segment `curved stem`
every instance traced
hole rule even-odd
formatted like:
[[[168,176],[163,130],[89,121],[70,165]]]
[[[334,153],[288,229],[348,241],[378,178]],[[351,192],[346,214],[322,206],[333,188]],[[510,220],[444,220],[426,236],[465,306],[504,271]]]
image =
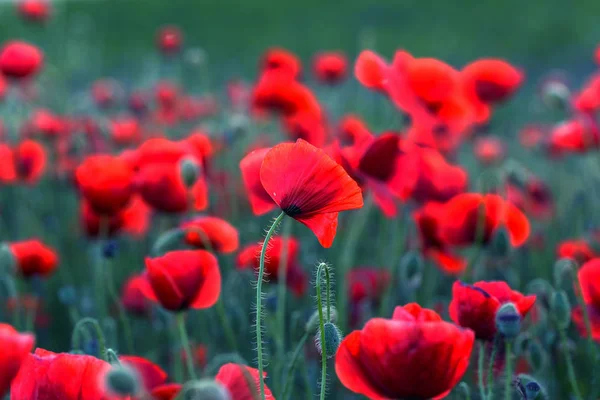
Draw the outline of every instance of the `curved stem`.
[[[269,241],[281,221],[286,214],[282,211],[277,217],[267,232],[261,250],[259,262],[259,269],[257,278],[256,299],[256,328],[257,348],[258,368],[259,372],[260,394],[261,399],[265,400],[264,367],[262,349],[262,332],[261,328],[262,318],[262,285],[264,277],[264,269],[265,257]]]
[[[499,337],[496,337],[493,342],[493,346],[488,365],[488,371],[486,384],[488,392],[487,400],[491,400],[493,397],[493,371],[496,354],[499,346]]]
[[[196,376],[193,362],[194,362],[185,324],[185,313],[180,313],[176,315],[176,320],[180,336],[181,341],[186,355],[186,362],[189,375],[192,380],[196,380]]]
[[[301,352],[304,347],[309,336],[309,332],[305,332],[298,343],[295,349],[287,369],[287,376],[284,384],[282,400],[287,400],[289,396],[289,392],[292,386],[291,383],[293,375],[295,369],[295,365],[299,357]]]
[[[319,318],[319,326],[321,346],[321,352],[322,372],[321,381],[320,400],[325,400],[327,373],[327,360],[326,341],[324,329],[324,322],[322,301],[321,278],[322,271],[325,270],[326,280],[326,285],[327,295],[329,295],[330,280],[328,266],[324,263],[320,263],[317,272],[317,278],[316,282],[317,296],[317,303]],[[327,312],[330,316],[330,301],[327,297]]]
[[[559,329],[559,332],[561,340],[567,367],[568,378],[574,395],[576,400],[584,400],[579,389],[573,364],[571,354],[569,353],[568,346],[567,336],[564,329]]]
[[[483,341],[479,341],[478,368],[477,372],[478,378],[478,385],[481,399],[484,400],[486,399],[486,395],[484,385],[484,372],[485,350],[485,346]]]
[[[505,377],[504,396],[505,400],[512,400],[512,377],[513,373],[512,368],[512,344],[510,340],[505,340]]]
[[[79,338],[80,332],[86,324],[91,325],[95,330],[98,342],[99,352],[100,357],[107,361],[106,345],[105,338],[100,325],[97,320],[89,317],[87,317],[78,321],[73,330],[71,341],[71,345],[72,349],[76,349],[80,348],[80,342]]]

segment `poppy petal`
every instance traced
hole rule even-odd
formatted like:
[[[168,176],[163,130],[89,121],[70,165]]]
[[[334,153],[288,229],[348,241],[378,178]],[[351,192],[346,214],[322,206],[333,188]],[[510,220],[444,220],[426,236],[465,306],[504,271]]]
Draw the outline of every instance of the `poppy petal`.
[[[326,248],[332,247],[331,246],[335,237],[338,223],[338,215],[338,212],[318,214],[308,217],[297,218],[297,220],[312,230],[317,237],[321,245]]]

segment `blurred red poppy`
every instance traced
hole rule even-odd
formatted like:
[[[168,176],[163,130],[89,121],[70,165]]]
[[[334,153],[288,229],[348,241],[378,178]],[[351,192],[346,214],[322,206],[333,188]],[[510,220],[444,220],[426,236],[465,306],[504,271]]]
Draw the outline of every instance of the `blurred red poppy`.
[[[149,107],[148,101],[149,101],[147,94],[143,92],[139,91],[134,91],[136,92],[131,93],[128,100],[128,106],[131,112],[137,115],[143,114],[147,112]]]
[[[263,72],[278,72],[283,74],[290,78],[295,79],[300,76],[302,68],[301,63],[297,56],[287,50],[279,48],[271,48],[263,56],[260,63],[260,70]]]
[[[155,388],[165,383],[167,379],[167,373],[161,368],[150,360],[142,357],[131,355],[119,355],[119,361],[123,364],[133,369],[137,374],[140,379],[144,391],[150,393]]]
[[[39,348],[33,354],[29,354],[21,367],[17,376],[13,381],[10,394],[12,400],[29,400],[33,399],[42,400],[60,399],[65,400],[104,400],[108,398],[104,383],[104,377],[111,367],[107,362],[88,355],[79,355],[64,353],[55,353]]]
[[[151,394],[152,396],[152,400],[175,400],[182,388],[182,385],[177,383],[167,383],[169,384],[164,384],[156,387],[152,390]]]
[[[133,182],[134,174],[129,164],[121,158],[109,155],[94,155],[86,158],[77,168],[76,173],[76,177],[81,193],[95,212],[103,216],[110,216],[119,212],[125,208],[132,198],[134,191]]]
[[[370,142],[373,138],[373,137],[367,126],[359,117],[350,114],[345,116],[340,120],[338,130],[337,136],[342,147],[357,145],[363,142]]]
[[[229,393],[231,399],[240,400],[253,400],[260,396],[260,382],[258,370],[244,365],[230,363],[222,365],[214,379],[223,385]],[[275,400],[269,388],[265,385],[264,390],[266,400]]]
[[[522,146],[526,148],[532,148],[538,146],[544,140],[546,133],[544,127],[536,125],[528,125],[519,130],[519,140]]]
[[[274,209],[277,205],[266,191],[260,180],[260,171],[264,158],[271,148],[259,148],[246,155],[240,162],[240,168],[243,181],[252,210],[255,215],[262,215]]]
[[[33,135],[40,135],[46,138],[53,139],[67,132],[67,124],[61,117],[46,109],[37,109],[31,117],[29,123]]]
[[[0,353],[0,396],[7,394],[12,381],[15,377],[24,361],[33,348],[35,340],[35,335],[28,333],[20,333],[10,325],[4,323],[0,323],[0,347],[3,349]]]
[[[0,143],[0,181],[4,183],[10,183],[15,181],[17,177],[13,157],[13,151],[8,144]]]
[[[260,176],[263,186],[272,199],[286,214],[302,223],[312,230],[323,247],[331,247],[337,228],[338,212],[362,207],[363,203],[361,189],[342,167],[330,158],[324,151],[313,146],[300,138],[297,142],[280,144],[274,147],[266,154],[261,167]]]
[[[285,115],[292,115],[298,112],[305,112],[316,117],[321,117],[322,112],[321,107],[317,99],[313,93],[309,88],[285,74],[277,72],[270,72],[263,75],[256,84],[253,90],[252,100],[252,104],[256,109],[278,113]]]
[[[125,282],[122,289],[121,298],[121,302],[123,306],[129,313],[140,316],[146,316],[150,310],[149,302],[145,296],[143,288],[146,283],[146,278],[142,275],[134,275]]]
[[[163,256],[154,258],[146,258],[146,284],[141,287],[145,296],[152,301],[160,303],[162,307],[170,311],[183,311],[189,308],[196,309],[209,308],[217,302],[221,289],[221,277],[217,260],[211,253],[203,250],[183,250],[169,252]]]
[[[19,274],[25,277],[30,277],[34,275],[48,276],[55,270],[58,264],[58,256],[55,250],[47,246],[37,239],[32,239],[23,241],[10,243],[9,245],[15,259]]]
[[[95,82],[92,86],[91,91],[92,97],[98,107],[103,108],[107,108],[113,105],[116,101],[117,93],[119,89],[117,84],[113,80],[107,79],[100,79]]]
[[[558,245],[557,250],[557,258],[570,258],[572,259],[581,265],[599,256],[596,251],[592,248],[587,240],[581,239],[575,239],[571,240],[567,240],[563,241]]]
[[[549,150],[552,155],[561,155],[567,153],[582,153],[600,147],[600,132],[595,122],[590,119],[575,118],[561,123],[555,126],[551,132],[549,138]]]
[[[514,303],[522,318],[531,310],[536,300],[536,295],[525,296],[519,292],[512,290],[505,282],[499,281],[488,282],[482,281],[469,285],[457,280],[453,285],[452,292],[452,300],[449,306],[450,317],[456,323],[463,327],[472,329],[475,333],[476,338],[480,340],[493,340],[497,332],[495,320],[496,313],[502,304],[509,302]]]
[[[302,139],[317,147],[322,147],[325,143],[327,139],[327,127],[326,122],[322,119],[320,115],[314,115],[309,112],[297,112],[291,115],[284,116],[283,121],[283,125],[291,141],[295,141],[298,139]]]
[[[391,319],[376,318],[369,320],[362,330],[352,332],[344,338],[336,354],[335,365],[337,376],[345,387],[354,392],[376,400],[407,398],[430,399],[440,399],[446,396],[454,386],[458,384],[468,367],[474,341],[474,332],[443,321],[435,311],[421,308],[418,304],[413,303],[402,307],[397,307]]]
[[[110,133],[113,141],[117,144],[123,146],[138,144],[142,137],[141,127],[136,119],[131,117],[120,117],[122,118],[115,119],[110,122]]]
[[[139,196],[134,195],[128,205],[116,214],[110,215],[106,234],[112,236],[120,232],[126,233],[132,236],[137,237],[141,236],[146,233],[149,226],[150,214],[150,209]],[[87,201],[83,200],[80,207],[81,221],[84,230],[89,237],[97,237],[100,233],[100,223],[101,215],[97,214],[91,207]]]
[[[592,336],[595,341],[600,342],[600,259],[594,258],[583,265],[578,272],[578,277],[581,291],[590,320],[592,331]],[[587,336],[584,314],[580,306],[575,306],[572,312],[572,319],[580,334],[585,337]]]
[[[491,136],[476,138],[474,148],[474,152],[479,162],[485,165],[489,165],[497,163],[503,160],[506,153],[506,149],[504,143],[499,137]]]
[[[332,85],[339,83],[346,78],[348,71],[348,62],[346,56],[340,52],[325,52],[317,55],[313,62],[313,70],[316,78],[322,82]]]
[[[353,304],[357,304],[366,299],[369,299],[377,301],[383,296],[387,287],[389,286],[391,277],[389,271],[385,269],[369,267],[358,267],[350,270],[347,278],[349,282],[349,294],[350,300]]]
[[[21,41],[10,41],[5,43],[0,50],[0,70],[6,77],[18,79],[33,77],[42,67],[44,57],[42,51],[36,47],[28,43]]]
[[[270,281],[276,282],[279,278],[279,270],[282,260],[285,255],[286,273],[286,283],[290,290],[298,296],[304,295],[306,289],[307,281],[306,275],[297,260],[299,248],[299,241],[293,237],[289,237],[286,243],[281,236],[273,236],[270,240],[266,251],[265,262],[265,274]],[[238,254],[236,263],[239,269],[251,268],[257,273],[259,266],[259,257],[262,247],[262,243],[258,243],[245,246]]]
[[[185,239],[188,244],[197,248],[204,249],[221,253],[230,253],[236,251],[239,246],[239,235],[237,229],[226,221],[220,218],[208,216],[201,216],[185,222],[179,227],[186,231]]]
[[[50,4],[49,0],[18,0],[18,11],[21,16],[25,19],[29,21],[36,22],[45,22],[49,18],[51,10]]]
[[[160,50],[165,54],[172,54],[177,53],[180,49],[182,45],[182,34],[179,28],[175,26],[167,26],[160,29],[157,35],[157,44]]]
[[[35,184],[40,178],[44,172],[47,160],[46,152],[43,146],[39,143],[33,140],[24,140],[17,145],[14,149],[13,159],[15,164],[15,170],[19,179],[29,184]]]
[[[176,105],[180,95],[178,86],[174,83],[166,80],[158,83],[155,88],[155,97],[159,107],[167,109],[172,109]]]

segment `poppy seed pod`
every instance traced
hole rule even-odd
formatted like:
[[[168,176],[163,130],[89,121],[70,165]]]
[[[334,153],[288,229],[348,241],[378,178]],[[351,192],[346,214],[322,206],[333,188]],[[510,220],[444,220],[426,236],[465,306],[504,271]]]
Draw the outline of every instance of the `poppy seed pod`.
[[[321,342],[321,333],[318,329],[315,338],[315,344],[320,354],[325,350],[326,357],[330,358],[334,357],[339,347],[343,337],[341,330],[334,324],[330,322],[326,322],[323,326],[324,339],[324,343]]]
[[[422,257],[419,252],[411,251],[402,256],[400,263],[400,272],[401,282],[408,286],[412,289],[416,289],[421,285],[424,266]]]
[[[512,339],[516,338],[520,331],[521,325],[522,317],[516,306],[512,303],[509,302],[502,305],[498,310],[495,317],[496,327],[501,334],[507,339]]]
[[[309,319],[305,325],[305,331],[310,334],[315,334],[319,327],[319,313],[316,309],[312,314]],[[337,310],[334,306],[330,306],[329,314],[331,318],[326,322],[336,323],[338,318]],[[327,318],[327,307],[323,306],[322,310],[324,318]]]
[[[200,172],[200,168],[196,160],[190,157],[186,157],[181,160],[179,166],[182,180],[187,188],[189,189],[194,186],[194,185],[198,179]]]
[[[186,400],[232,400],[230,395],[226,388],[219,382],[209,379],[202,379],[204,380],[190,382],[183,387],[179,398]]]
[[[561,290],[553,293],[550,299],[550,308],[557,326],[559,329],[563,330],[567,329],[570,323],[571,315],[571,306],[567,295],[565,291]]]
[[[115,366],[109,370],[105,378],[107,387],[113,394],[120,396],[134,396],[138,394],[140,390],[140,384],[136,374],[130,367],[124,366]]]
[[[545,391],[541,385],[537,381],[534,377],[526,374],[519,374],[515,381],[517,388],[521,395],[524,400],[534,400],[540,397],[540,393],[542,393],[542,398],[545,398]]]
[[[535,339],[528,343],[527,348],[525,353],[527,362],[531,367],[534,372],[543,370],[547,366],[548,362],[548,355],[546,351],[539,340]]]

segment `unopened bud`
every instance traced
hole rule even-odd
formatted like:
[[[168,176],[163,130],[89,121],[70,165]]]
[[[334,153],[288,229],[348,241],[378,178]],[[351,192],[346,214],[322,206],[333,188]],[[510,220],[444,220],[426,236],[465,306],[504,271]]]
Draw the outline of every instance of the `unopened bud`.
[[[506,257],[509,253],[511,249],[509,234],[506,228],[503,226],[496,230],[492,238],[490,245],[490,250],[492,254],[497,257],[502,258]]]
[[[187,400],[232,400],[228,391],[221,383],[208,379],[204,379],[199,381],[193,381],[188,383],[183,387],[178,399]]]
[[[555,286],[558,288],[564,288],[571,287],[574,274],[577,267],[575,261],[570,258],[562,258],[557,261],[554,265],[554,276]]]
[[[521,315],[513,303],[505,303],[497,310],[495,318],[496,326],[498,330],[505,338],[510,339],[516,338],[520,331],[522,318]]]
[[[305,331],[310,334],[314,334],[318,330],[319,326],[319,313],[316,309],[312,314],[308,321],[305,325]],[[325,322],[329,322],[336,323],[337,321],[337,311],[334,306],[330,306],[329,315],[331,319],[327,319],[328,314],[326,305],[322,309],[323,317]]]
[[[540,394],[543,390],[542,386],[537,382],[535,378],[529,375],[525,374],[519,374],[517,378],[518,386],[519,390],[524,397],[524,400],[534,400],[538,398]]]
[[[190,157],[185,157],[187,158],[182,159],[180,163],[180,173],[184,184],[187,188],[191,188],[195,184],[198,179],[200,172],[200,168],[196,160]]]
[[[564,82],[553,80],[546,83],[542,88],[542,100],[545,105],[552,110],[563,110],[567,108],[571,94],[569,89]]]
[[[400,263],[399,270],[402,284],[406,285],[412,289],[416,289],[421,285],[424,266],[422,257],[419,252],[411,251],[402,256]]]
[[[570,323],[571,315],[571,306],[567,295],[565,291],[561,290],[553,293],[550,299],[550,310],[558,328],[562,330],[567,329]]]
[[[321,343],[321,333],[318,329],[315,338],[315,344],[319,352],[320,353],[325,352],[327,358],[332,358],[336,353],[339,347],[342,340],[342,334],[339,328],[331,322],[326,322],[323,327],[324,339],[324,343]]]
[[[526,353],[525,352],[527,362],[535,373],[537,371],[542,371],[547,366],[548,362],[548,355],[546,351],[542,345],[539,340],[535,339],[528,342]]]
[[[118,396],[136,396],[140,389],[140,385],[139,380],[135,372],[130,368],[126,366],[116,365],[109,370],[106,376],[106,386],[110,392]]]
[[[534,294],[543,302],[548,300],[550,296],[553,291],[552,285],[547,281],[541,278],[537,278],[528,283],[526,288],[526,292],[529,293]]]

